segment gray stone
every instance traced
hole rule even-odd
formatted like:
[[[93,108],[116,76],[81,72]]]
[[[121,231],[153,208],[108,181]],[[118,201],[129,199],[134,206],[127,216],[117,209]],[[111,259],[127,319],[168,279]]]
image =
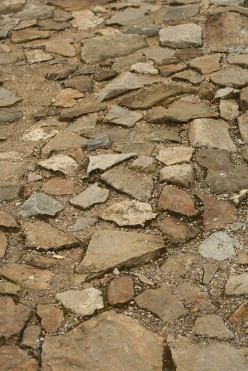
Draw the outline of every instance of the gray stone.
[[[48,156],[51,152],[56,151],[65,151],[69,149],[76,149],[86,145],[88,141],[77,134],[70,131],[60,131],[57,135],[48,142],[42,149],[42,155],[44,156]]]
[[[235,89],[229,87],[218,89],[214,97],[215,100],[222,99],[228,99],[237,98],[238,94],[239,96],[239,90],[237,89]]]
[[[143,62],[138,62],[130,66],[130,71],[133,72],[141,74],[150,75],[158,75],[159,73],[158,69],[154,67],[153,63]]]
[[[240,191],[244,189],[248,188],[248,166],[226,166],[228,167],[216,168],[209,168],[208,173],[206,178],[206,182],[209,186],[212,192],[217,193],[231,193]]]
[[[226,340],[235,338],[235,336],[225,325],[223,319],[219,316],[215,314],[209,314],[197,319],[192,329],[193,334],[198,335],[205,337],[216,338],[222,340]]]
[[[199,6],[195,4],[194,5],[188,4],[187,5],[177,6],[167,7],[165,11],[163,12],[161,12],[161,17],[165,20],[183,19],[195,16],[199,11]]]
[[[194,182],[195,177],[194,172],[192,165],[188,164],[183,164],[181,165],[176,165],[168,166],[164,168],[160,171],[160,181],[165,181],[168,183],[179,185],[184,187],[188,187],[192,185]]]
[[[107,271],[124,266],[129,267],[135,266],[139,264],[147,262],[160,255],[162,249],[164,249],[164,244],[163,239],[159,236],[134,232],[127,232],[111,230],[99,230],[93,233],[93,236],[90,242],[84,258],[76,269],[78,273],[86,274],[89,276],[95,276]]]
[[[231,275],[228,280],[225,287],[225,294],[228,295],[240,296],[241,295],[247,295],[248,293],[248,273],[242,273],[236,276],[232,275]]]
[[[41,161],[37,164],[42,167],[49,170],[61,172],[66,175],[69,175],[75,173],[79,166],[76,162],[77,161],[73,160],[70,156],[59,154],[57,155],[51,156],[49,159]]]
[[[21,111],[18,111],[10,112],[6,110],[1,109],[0,112],[0,122],[7,122],[12,123],[20,119],[23,115]]]
[[[234,88],[240,88],[246,86],[248,83],[248,71],[240,67],[233,67],[231,68],[219,71],[216,72],[211,75],[211,81],[216,84],[222,86]]]
[[[145,26],[149,23],[149,19],[146,15],[146,11],[141,8],[136,9],[134,8],[125,8],[127,9],[121,11],[115,12],[113,16],[108,20],[106,22],[107,25],[119,25],[127,27],[131,27],[135,26],[136,27],[141,26]]]
[[[70,200],[70,203],[75,206],[79,207],[84,210],[89,208],[97,204],[106,202],[109,196],[109,190],[101,188],[96,184],[92,184],[94,185],[91,185],[84,191]]]
[[[132,318],[112,311],[107,311],[87,321],[70,331],[62,335],[50,337],[46,336],[43,346],[42,357],[42,365],[44,369],[51,367],[55,370],[60,370],[64,368],[68,370],[74,368],[76,364],[79,369],[105,371],[103,370],[114,368],[121,370],[130,371],[134,370],[139,371],[149,370],[158,371],[162,369],[163,351],[163,336],[152,332],[139,324],[138,320]]]
[[[141,36],[137,35],[130,35],[119,33],[114,34],[108,34],[101,36],[97,36],[83,41],[81,56],[82,61],[90,64],[102,61],[109,58],[114,58],[128,55],[140,49],[147,47],[147,43],[145,39]]]
[[[75,313],[79,316],[87,316],[92,315],[95,311],[104,307],[101,291],[97,289],[93,288],[88,288],[82,291],[74,290],[69,290],[55,295],[56,299],[62,303],[65,307]]]
[[[6,88],[0,87],[0,107],[9,107],[22,100],[21,98],[17,96],[13,93],[11,91],[4,89]]]
[[[201,149],[196,152],[195,157],[197,163],[201,166],[205,168],[226,168],[230,166],[232,166],[232,164],[230,161],[230,155],[227,151],[223,151],[215,149]]]
[[[131,127],[135,125],[135,123],[142,119],[143,115],[138,112],[133,112],[121,107],[114,105],[105,117],[103,121],[105,123],[110,123],[120,125],[127,127]]]
[[[4,183],[0,183],[0,202],[7,201],[11,201],[18,198],[21,188],[22,187],[18,184]]]
[[[70,229],[72,231],[79,231],[93,226],[97,223],[98,219],[91,217],[79,217],[76,221],[76,223],[71,226]]]
[[[190,147],[165,147],[167,148],[163,148],[159,151],[159,155],[155,158],[167,166],[171,165],[178,164],[191,161],[194,151],[194,149]]]
[[[79,10],[75,11],[72,11],[71,14],[73,18],[71,22],[73,26],[73,27],[77,28],[81,31],[86,31],[91,29],[102,23],[104,20],[103,18],[99,18],[90,10]]]
[[[132,163],[129,167],[132,169],[147,173],[154,173],[157,167],[155,162],[153,158],[148,156],[142,155],[132,162]]]
[[[199,251],[202,256],[206,258],[210,258],[219,261],[223,261],[234,256],[235,255],[234,242],[229,235],[225,232],[220,231],[214,233],[202,242],[199,247]]]
[[[93,171],[98,170],[104,171],[112,167],[113,166],[125,161],[126,160],[134,157],[137,155],[134,153],[129,153],[125,154],[105,154],[93,156],[89,156],[89,163],[88,167],[87,172],[90,173]]]
[[[217,271],[219,267],[218,263],[210,261],[209,261],[205,264],[204,268],[204,272],[202,282],[207,285],[212,279]]]
[[[33,19],[45,19],[52,18],[54,7],[45,5],[38,5],[30,4],[26,4],[25,6],[20,12],[16,13],[15,17],[22,20]]]
[[[154,130],[150,133],[149,138],[151,142],[160,142],[164,143],[168,141],[174,142],[181,143],[181,139],[180,134],[181,128],[177,127],[165,127],[167,128],[162,128],[158,130]]]
[[[159,34],[160,38],[160,42],[162,46],[174,48],[179,48],[198,47],[202,45],[202,32],[201,27],[193,23],[189,23],[191,24],[186,24],[167,27],[160,30]]]
[[[112,143],[112,140],[106,135],[104,135],[94,139],[90,139],[87,144],[87,150],[90,151],[92,151],[101,148],[107,149],[111,147]]]
[[[150,59],[154,60],[158,65],[162,65],[164,64],[176,62],[177,60],[175,56],[176,52],[173,50],[168,48],[152,47],[145,50],[144,53],[147,58]]]
[[[102,180],[115,189],[122,192],[127,194],[136,199],[140,201],[147,201],[151,198],[153,190],[153,183],[152,179],[145,174],[140,173],[134,170],[126,168],[115,168],[104,173],[101,177]]]
[[[160,270],[163,274],[170,275],[176,277],[183,277],[186,275],[190,274],[191,270],[191,267],[194,261],[195,260],[193,256],[189,255],[185,255],[181,253],[180,253],[175,256],[169,256],[165,262],[160,268]]]
[[[67,128],[67,130],[69,130],[75,132],[80,135],[85,134],[91,133],[95,128],[97,122],[97,118],[95,114],[91,114],[93,115],[85,116],[84,116],[71,123]]]
[[[59,212],[64,209],[65,206],[53,198],[50,197],[42,193],[36,193],[29,197],[24,203],[21,208],[21,212],[24,216],[45,215],[53,216],[57,214]]]
[[[25,4],[25,0],[2,0],[0,6],[0,15],[6,14],[19,11],[23,6]]]

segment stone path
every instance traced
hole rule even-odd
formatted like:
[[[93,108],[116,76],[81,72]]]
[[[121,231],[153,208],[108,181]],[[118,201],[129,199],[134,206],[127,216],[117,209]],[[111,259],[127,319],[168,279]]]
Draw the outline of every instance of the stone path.
[[[203,371],[207,370],[244,371],[248,369],[248,243],[247,220],[248,170],[248,6],[244,0],[0,0],[0,328],[0,370],[44,370]]]

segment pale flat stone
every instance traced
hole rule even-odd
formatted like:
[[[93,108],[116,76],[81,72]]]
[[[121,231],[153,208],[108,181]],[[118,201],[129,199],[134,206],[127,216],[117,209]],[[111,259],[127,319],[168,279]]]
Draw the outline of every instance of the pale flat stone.
[[[3,107],[9,107],[22,100],[21,98],[17,96],[12,92],[2,87],[0,87],[0,108]]]
[[[81,10],[79,11],[74,11],[70,14],[72,15],[73,19],[71,22],[73,26],[73,27],[77,28],[81,31],[85,31],[95,27],[100,24],[105,20],[102,18],[97,17],[92,11],[88,10]]]
[[[159,34],[160,38],[160,42],[162,46],[174,48],[179,48],[198,47],[202,45],[202,32],[201,27],[193,23],[189,24],[186,24],[167,27],[160,30]]]
[[[164,168],[160,171],[160,181],[165,181],[168,183],[179,185],[184,187],[188,187],[192,185],[194,181],[195,176],[194,175],[194,170],[191,164],[182,164],[180,165],[176,165],[168,166]]]
[[[133,72],[141,74],[154,75],[158,75],[159,73],[158,69],[156,69],[152,63],[138,62],[130,66],[130,71]]]
[[[248,83],[248,72],[247,70],[240,67],[233,67],[228,69],[227,69],[216,72],[211,75],[211,81],[216,84],[221,86],[228,87],[237,88],[241,88],[247,85]]]
[[[133,112],[119,106],[115,105],[116,106],[113,106],[105,117],[103,121],[103,122],[108,123],[110,123],[124,126],[129,127],[131,127],[135,125],[135,123],[142,119],[143,115],[138,112]]]
[[[168,148],[164,148],[159,151],[159,155],[156,157],[159,161],[168,166],[171,165],[178,164],[186,162],[190,162],[194,152],[194,149],[190,147],[166,147]]]
[[[165,273],[164,274],[173,276],[178,277],[182,277],[191,272],[191,267],[194,261],[194,257],[190,255],[185,255],[181,253],[177,254],[179,255],[168,257],[166,261],[160,268],[161,272]]]
[[[244,114],[238,117],[238,124],[241,137],[244,142],[244,143],[248,143],[248,112],[247,110]]]
[[[189,194],[182,190],[175,187],[172,187],[165,185],[161,193],[159,198],[158,207],[163,210],[168,210],[181,214],[188,216],[192,216],[198,213],[198,211],[195,207],[194,201],[193,200],[190,196]]]
[[[88,173],[91,173],[92,171],[99,170],[104,171],[112,167],[113,166],[125,161],[126,160],[136,156],[136,154],[134,153],[126,153],[122,154],[105,154],[94,156],[89,156],[89,164],[87,170]]]
[[[166,10],[163,12],[162,12],[161,16],[163,20],[168,20],[183,19],[195,16],[199,11],[199,6],[196,4],[190,5],[192,4],[186,4],[186,5],[167,7],[166,6]]]
[[[36,49],[34,50],[29,50],[25,51],[25,53],[28,63],[32,64],[36,63],[45,62],[50,60],[54,58],[53,57],[51,54],[47,53],[46,53],[40,49]]]
[[[149,23],[149,19],[146,15],[146,11],[145,10],[141,8],[137,9],[133,8],[126,8],[126,9],[119,11],[115,12],[113,16],[108,20],[106,22],[107,25],[119,25],[127,27],[132,27],[145,26]]]
[[[48,196],[42,193],[36,193],[32,195],[24,202],[24,203],[21,208],[21,212],[24,216],[43,215],[55,216],[57,213],[64,209],[65,206],[55,199]]]
[[[225,325],[223,319],[219,316],[215,314],[209,314],[197,319],[192,329],[193,334],[211,338],[216,338],[222,340],[226,340],[235,338],[235,336]]]
[[[72,205],[77,206],[84,210],[89,208],[96,204],[102,203],[106,202],[109,196],[109,190],[101,188],[96,184],[94,184],[89,186],[86,190],[82,192],[78,195],[71,199],[70,202]]]
[[[219,107],[220,109],[220,116],[228,121],[232,121],[236,119],[239,115],[239,104],[234,100],[221,100],[220,103]]]
[[[172,80],[179,81],[183,81],[188,82],[194,85],[198,85],[204,80],[202,76],[198,73],[192,70],[188,70],[189,69],[176,73],[172,76]]]
[[[174,50],[168,48],[152,47],[147,49],[144,52],[145,56],[150,59],[155,61],[157,64],[162,65],[167,63],[171,63],[176,61],[175,52]]]
[[[61,55],[67,57],[73,57],[76,55],[76,51],[74,47],[70,42],[70,40],[64,39],[55,38],[51,38],[50,40],[45,43],[45,49],[47,53],[53,53]]]
[[[229,236],[226,232],[219,231],[214,233],[202,242],[199,247],[199,251],[202,256],[206,258],[213,259],[219,261],[223,261],[234,256],[235,255],[234,242]]]
[[[225,287],[225,291],[226,295],[232,295],[236,296],[243,295],[247,295],[248,293],[248,273],[242,273],[240,274],[235,276],[233,275],[230,276],[227,282]]]
[[[5,345],[7,346],[2,346],[0,349],[0,363],[3,370],[21,370],[21,368],[25,369],[29,371],[37,371],[39,367],[38,362],[37,360],[29,356],[27,352],[14,345]]]
[[[190,61],[189,65],[194,68],[201,72],[204,75],[206,75],[216,71],[220,69],[220,62],[221,54],[209,54],[211,55],[206,55],[198,57],[195,58]]]
[[[62,172],[63,174],[68,175],[75,173],[79,166],[72,158],[66,155],[58,154],[60,155],[55,155],[46,160],[40,161],[39,164],[42,167],[49,170]]]
[[[87,140],[84,138],[73,132],[64,130],[65,131],[61,131],[46,144],[42,149],[42,154],[43,156],[47,156],[53,151],[66,151],[69,149],[75,149],[83,147],[87,144]]]

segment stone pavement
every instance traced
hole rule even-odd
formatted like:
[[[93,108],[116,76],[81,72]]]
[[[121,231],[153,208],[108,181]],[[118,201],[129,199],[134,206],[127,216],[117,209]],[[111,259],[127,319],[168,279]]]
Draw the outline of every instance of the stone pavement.
[[[248,2],[240,0],[0,0],[0,334],[0,370],[51,371],[75,370],[144,371],[152,370],[175,371],[244,371],[248,369],[248,236],[247,229],[248,157]]]

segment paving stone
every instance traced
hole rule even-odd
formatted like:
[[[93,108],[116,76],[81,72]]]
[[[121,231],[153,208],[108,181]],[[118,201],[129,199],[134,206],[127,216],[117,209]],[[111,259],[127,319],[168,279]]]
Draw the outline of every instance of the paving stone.
[[[226,70],[221,70],[212,74],[211,77],[211,81],[216,84],[222,86],[230,87],[235,88],[241,88],[248,84],[248,71],[242,68],[238,67],[232,67],[234,68],[224,69]]]
[[[235,254],[235,250],[234,248],[235,244],[234,242],[229,235],[225,232],[219,231],[220,232],[216,232],[211,235],[200,244],[199,248],[199,252],[202,256],[206,258],[210,258],[219,261],[223,261],[234,256]]]
[[[105,209],[101,215],[102,219],[115,222],[117,225],[121,226],[130,225],[128,226],[139,225],[144,226],[144,223],[147,221],[155,218],[157,214],[152,212],[152,208],[149,204],[136,201],[125,201],[118,203],[116,203]]]
[[[158,65],[162,65],[164,64],[176,62],[177,60],[175,56],[175,54],[176,54],[174,50],[168,48],[152,47],[145,50],[144,53],[147,58],[150,59],[154,60]]]
[[[95,27],[100,24],[105,20],[102,18],[97,17],[92,11],[88,10],[80,10],[78,11],[73,11],[71,14],[73,18],[73,20],[71,22],[73,26],[74,27],[81,31],[85,31]]]
[[[159,155],[156,157],[159,161],[168,166],[171,165],[178,164],[186,162],[190,162],[194,152],[194,149],[190,147],[166,147],[168,148],[164,148],[159,151]]]
[[[215,168],[209,168],[206,179],[206,182],[209,186],[212,192],[217,193],[231,193],[240,191],[244,189],[248,188],[248,166],[227,166],[229,167]]]
[[[187,70],[189,69],[182,71],[177,73],[172,76],[172,80],[179,81],[185,81],[190,83],[194,85],[198,85],[204,80],[202,76],[196,72],[192,70]]]
[[[67,128],[67,130],[72,131],[80,135],[89,133],[93,131],[96,125],[97,121],[96,115],[92,114],[93,115],[85,116],[84,116],[71,123]]]
[[[17,295],[21,293],[21,288],[18,286],[10,282],[5,281],[1,281],[0,284],[0,293],[3,295]]]
[[[109,58],[114,58],[128,55],[140,49],[147,47],[147,43],[145,39],[141,36],[137,35],[130,35],[119,33],[114,34],[108,34],[101,36],[97,36],[83,41],[81,56],[82,61],[89,64],[102,61]]]
[[[44,330],[49,333],[53,333],[57,332],[64,323],[65,321],[63,313],[63,311],[52,304],[39,304],[37,307],[37,313],[38,315],[41,319],[41,325]]]
[[[22,9],[20,12],[16,13],[16,17],[22,20],[33,19],[45,19],[52,18],[54,7],[46,5],[34,4],[26,4]]]
[[[60,172],[66,175],[69,175],[75,173],[79,166],[78,165],[75,160],[73,160],[70,156],[59,154],[60,155],[55,155],[50,157],[49,159],[41,161],[38,163],[41,167],[49,170],[56,171]]]
[[[14,93],[2,87],[0,87],[0,107],[9,107],[15,104],[16,103],[20,102],[22,99],[14,94]]]
[[[1,2],[0,9],[0,15],[6,14],[19,11],[25,4],[25,0],[4,0]]]
[[[62,8],[69,12],[72,11],[77,11],[90,8],[93,6],[100,5],[100,4],[104,5],[104,4],[108,3],[108,0],[73,0],[69,2],[66,0],[48,0],[48,3]]]
[[[40,49],[37,49],[33,50],[29,50],[25,51],[25,53],[28,63],[32,64],[37,63],[49,61],[53,59],[53,57],[51,54],[47,53],[46,53]]]
[[[244,114],[238,117],[238,124],[240,133],[242,140],[246,143],[248,143],[248,114],[247,110]]]
[[[54,70],[46,73],[46,79],[51,80],[63,80],[68,78],[76,71],[77,67],[77,65],[70,65],[68,66],[64,66],[60,68],[58,66],[57,68],[54,72]]]
[[[31,310],[27,307],[21,304],[15,305],[13,299],[8,297],[0,297],[0,306],[1,316],[0,323],[1,327],[0,331],[0,335],[4,337],[8,338],[14,335],[18,335],[21,331],[25,325],[29,318],[31,314]]]
[[[198,210],[196,209],[193,201],[189,194],[182,190],[172,187],[166,185],[163,189],[162,193],[160,194],[158,206],[160,210],[168,210],[181,214],[188,216],[192,216],[198,213]]]
[[[57,22],[52,20],[45,20],[43,21],[39,21],[38,26],[41,30],[62,31],[67,29],[71,27],[71,23],[67,22],[63,22],[61,21]]]
[[[8,213],[0,210],[0,227],[7,228],[18,228],[18,225],[16,219]]]
[[[177,254],[179,255],[173,256],[169,256],[165,262],[160,268],[160,270],[162,273],[176,277],[184,277],[185,275],[189,275],[191,271],[191,267],[194,261],[194,257],[190,255],[185,255],[181,253]]]
[[[238,371],[245,371],[247,368],[247,361],[242,351],[227,343],[212,341],[211,343],[199,342],[196,343],[191,341],[186,337],[179,336],[177,337],[169,337],[168,344],[172,353],[172,358],[177,369],[177,371],[203,371],[207,367],[211,369],[231,371],[238,367]]]
[[[187,4],[185,5],[168,7],[167,6],[165,11],[161,13],[161,18],[165,20],[169,20],[182,19],[189,18],[195,16],[199,11],[199,6],[196,4],[190,5],[192,4]]]
[[[163,321],[167,322],[171,322],[183,317],[187,316],[188,312],[184,307],[180,300],[170,293],[166,285],[164,285],[157,289],[150,289],[146,290],[140,295],[136,296],[135,301],[138,306],[151,312],[155,314],[160,317]]]
[[[32,195],[31,195],[24,203],[21,208],[21,212],[24,216],[45,215],[55,216],[57,213],[64,209],[65,206],[63,205],[58,201],[42,193],[36,193]]]
[[[0,231],[0,259],[4,258],[8,245],[8,243],[6,235],[4,232]]]
[[[195,157],[197,163],[201,166],[207,168],[226,168],[230,166],[231,168],[232,164],[230,161],[230,155],[227,151],[223,151],[215,149],[201,149],[196,152]]]
[[[202,32],[201,27],[193,23],[186,24],[173,26],[172,26],[161,29],[159,33],[161,45],[166,47],[177,48],[198,47],[202,45]]]
[[[155,148],[155,145],[151,143],[145,142],[147,143],[132,142],[131,143],[117,146],[116,145],[115,149],[117,152],[126,153],[134,153],[139,156],[140,155],[146,155],[148,156],[152,154]]]
[[[159,236],[147,234],[142,234],[135,232],[126,232],[114,230],[99,230],[93,233],[93,236],[90,242],[84,258],[76,269],[77,273],[83,273],[89,275],[98,275],[106,271],[125,266],[131,267],[149,261],[156,256],[160,255],[160,251],[164,248],[164,244],[163,239]]]
[[[148,156],[142,155],[137,158],[137,159],[133,161],[131,165],[129,166],[131,169],[138,170],[147,174],[156,172],[155,171],[157,166],[153,158]]]
[[[248,55],[246,54],[229,54],[227,58],[227,62],[231,64],[233,64],[241,66],[246,66],[248,63]]]
[[[5,345],[7,346],[2,346],[0,349],[0,359],[1,367],[6,370],[23,369],[30,371],[37,371],[39,367],[38,365],[38,361],[35,359],[29,356],[27,352],[14,345]]]
[[[84,95],[76,90],[70,88],[66,88],[61,91],[60,92],[53,100],[53,105],[57,107],[61,107],[66,108],[73,107],[77,102],[76,100],[83,97]]]
[[[94,185],[91,185],[84,191],[70,200],[71,204],[80,208],[84,210],[89,208],[97,204],[106,202],[109,196],[109,190],[101,188],[96,184],[92,184]]]
[[[101,148],[106,148],[106,149],[111,147],[112,145],[112,140],[106,135],[104,135],[94,139],[90,139],[87,144],[87,149],[88,151],[92,151]]]
[[[196,236],[199,231],[195,226],[188,225],[188,224],[175,217],[170,216],[163,219],[157,224],[158,229],[163,233],[164,233],[169,240],[176,244],[181,244],[188,241],[192,239]]]
[[[24,20],[20,21],[14,29],[15,30],[20,30],[28,28],[34,26],[36,26],[38,22],[37,21],[36,19],[32,19],[28,20]]]
[[[48,194],[60,196],[61,195],[70,195],[79,193],[81,190],[81,186],[76,184],[73,182],[69,180],[64,179],[55,177],[55,178],[50,179],[42,185],[42,191]]]
[[[119,74],[115,71],[111,69],[112,70],[105,70],[98,72],[97,72],[93,75],[93,79],[98,82],[107,81],[105,80],[110,80],[118,75]]]
[[[237,257],[237,263],[240,265],[247,265],[248,263],[248,255],[242,252],[240,252]]]
[[[141,26],[145,26],[149,23],[149,19],[146,15],[146,11],[144,9],[140,8],[137,9],[133,8],[126,8],[126,9],[119,11],[115,12],[115,14],[109,19],[106,22],[107,25],[118,25],[127,27],[131,27],[135,26],[136,27]]]
[[[235,338],[235,336],[225,325],[223,319],[219,316],[215,314],[209,314],[197,319],[192,329],[193,334],[198,335],[205,337],[216,338],[222,340],[226,340]]]
[[[139,201],[147,201],[151,198],[153,190],[153,183],[152,179],[145,174],[140,173],[134,170],[126,168],[115,168],[108,171],[101,175],[101,179],[109,185],[115,189],[119,191],[129,195]]]
[[[153,25],[149,26],[137,27],[132,28],[128,28],[125,32],[127,34],[132,34],[143,35],[150,38],[158,35],[159,31],[159,28]]]
[[[232,275],[228,278],[225,288],[225,294],[228,295],[240,296],[241,295],[247,295],[248,291],[248,273],[242,273],[236,276]]]
[[[74,89],[82,93],[85,93],[92,92],[93,87],[92,80],[90,77],[86,76],[79,76],[71,78],[63,83],[64,87]]]
[[[175,165],[164,167],[160,172],[160,181],[165,181],[168,183],[182,186],[183,187],[187,187],[191,186],[194,182],[195,178],[194,170],[191,164],[182,164],[180,165]]]
[[[47,53],[53,53],[61,55],[67,57],[73,57],[76,55],[76,51],[74,47],[70,42],[71,41],[64,38],[62,39],[56,37],[51,39],[45,43],[45,49]],[[46,32],[48,31],[44,31],[42,32]]]
[[[108,311],[97,316],[85,322],[71,331],[61,336],[51,337],[46,337],[43,345],[42,360],[42,364],[45,369],[47,365],[61,369],[61,367],[70,368],[76,361],[79,368],[94,369],[99,368],[101,371],[109,367],[109,356],[112,360],[111,363],[119,369],[123,368],[127,371],[135,370],[140,371],[150,368],[157,371],[162,369],[163,349],[163,340],[162,336],[152,332],[140,325],[137,320],[112,311]],[[94,353],[99,355],[96,360]],[[109,334],[111,334],[111,342],[109,339]],[[101,359],[101,363],[99,367],[99,359]],[[71,348],[68,353],[68,346]],[[126,351],[122,352],[125,346]]]
[[[240,93],[240,105],[243,110],[247,110],[248,108],[248,88],[246,87],[242,89]]]
[[[7,122],[11,123],[16,121],[20,119],[23,116],[21,111],[18,111],[10,112],[6,110],[2,109],[0,109],[0,122]]]
[[[167,77],[173,74],[181,71],[188,67],[187,66],[185,63],[179,63],[175,64],[168,64],[160,66],[159,69],[160,75],[163,77]]]
[[[76,149],[82,147],[87,144],[87,140],[84,138],[75,133],[68,131],[64,130],[66,131],[61,131],[45,145],[42,149],[42,155],[44,156],[48,156],[51,152],[56,151],[65,151],[69,149]]]
[[[76,221],[76,223],[71,226],[70,229],[72,231],[78,231],[83,230],[87,228],[89,228],[93,226],[97,223],[98,219],[93,217],[79,217]]]
[[[123,276],[116,277],[115,279],[111,281],[110,285],[108,286],[107,295],[107,300],[109,304],[114,305],[119,304],[123,304],[129,302],[133,298],[135,293],[134,290],[134,283],[132,277],[127,275],[123,275]]]
[[[204,270],[203,281],[202,279],[203,284],[208,284],[212,280],[216,273],[219,267],[218,263],[210,261],[208,261],[204,266]]]
[[[32,267],[44,269],[48,269],[55,268],[58,263],[58,262],[59,261],[54,258],[47,256],[40,255],[33,253],[27,253],[24,258],[24,262]]]
[[[236,325],[245,325],[246,321],[247,323],[248,315],[248,302],[247,300],[241,304],[228,319],[228,323],[235,326]]]
[[[201,119],[196,119],[191,122],[189,130],[189,138],[190,142],[193,147],[200,147],[215,148],[232,152],[236,152],[237,148],[231,139],[228,131],[229,127],[228,123],[222,120],[217,120],[205,118]]]
[[[138,62],[137,62],[130,67],[130,71],[133,72],[141,74],[150,75],[158,75],[159,73],[158,69],[156,69],[152,63]]]
[[[34,29],[28,29],[30,28],[22,30],[16,31],[12,31],[11,37],[11,41],[16,44],[29,42],[30,41],[44,39],[48,39],[50,36],[50,32],[48,31],[41,31]]]
[[[134,153],[129,153],[125,154],[105,154],[93,156],[89,156],[89,163],[88,167],[87,172],[90,173],[93,171],[98,170],[104,171],[112,167],[113,166],[118,164],[128,159],[135,157],[137,155]]]
[[[23,335],[21,345],[25,347],[30,347],[34,349],[38,347],[40,342],[39,338],[41,331],[41,329],[39,325],[33,325],[28,327],[24,330]]]
[[[11,201],[18,198],[20,193],[21,188],[19,184],[3,183],[1,181],[0,186],[0,202],[7,201]]]
[[[240,91],[237,89],[235,89],[228,87],[224,88],[222,88],[218,89],[216,93],[214,98],[215,100],[222,99],[228,99],[237,98],[239,94]]]
[[[238,118],[239,114],[239,107],[238,103],[234,100],[221,100],[220,103],[219,107],[220,109],[220,116],[228,121],[232,121]]]
[[[179,143],[181,143],[181,140],[180,133],[182,129],[179,127],[168,127],[168,126],[164,128],[160,128],[159,130],[154,130],[150,133],[149,138],[151,142],[160,142],[164,143],[168,141]]]
[[[110,123],[120,125],[127,127],[131,127],[135,125],[135,123],[142,119],[143,115],[138,112],[132,112],[124,108],[114,105],[105,117],[103,121],[105,123]]]
[[[189,64],[191,66],[190,67],[194,68],[200,72],[204,75],[207,75],[220,69],[220,62],[221,54],[217,53],[219,54],[206,55],[195,58],[191,60]]]

